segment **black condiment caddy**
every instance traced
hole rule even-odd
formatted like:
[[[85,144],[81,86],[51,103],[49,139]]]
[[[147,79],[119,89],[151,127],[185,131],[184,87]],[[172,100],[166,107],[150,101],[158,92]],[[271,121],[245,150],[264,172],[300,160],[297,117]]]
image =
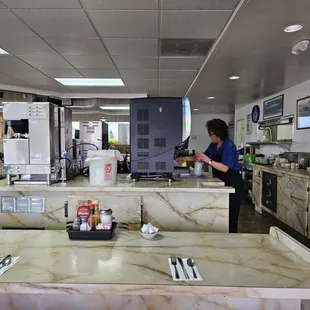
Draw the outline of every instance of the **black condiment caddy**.
[[[72,227],[72,222],[67,222],[67,230],[68,236],[70,240],[78,240],[83,241],[81,240],[88,241],[104,241],[111,240],[114,234],[114,232],[118,224],[117,222],[113,222],[111,230],[105,230],[85,231],[81,231],[73,230]]]

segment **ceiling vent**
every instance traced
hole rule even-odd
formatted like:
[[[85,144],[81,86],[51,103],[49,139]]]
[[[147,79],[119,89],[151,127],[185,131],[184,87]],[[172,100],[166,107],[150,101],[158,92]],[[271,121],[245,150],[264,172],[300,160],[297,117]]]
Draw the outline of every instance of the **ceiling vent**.
[[[206,56],[212,45],[215,39],[161,39],[161,56]]]

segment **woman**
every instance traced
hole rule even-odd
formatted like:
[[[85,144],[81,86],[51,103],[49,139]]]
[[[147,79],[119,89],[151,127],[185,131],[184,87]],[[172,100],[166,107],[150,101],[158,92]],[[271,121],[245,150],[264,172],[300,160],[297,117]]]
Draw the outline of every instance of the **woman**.
[[[199,160],[206,163],[212,167],[213,175],[214,177],[218,178],[224,182],[226,186],[232,186],[235,190],[235,194],[230,194],[229,201],[229,233],[237,233],[238,229],[238,220],[243,192],[243,181],[240,172],[240,167],[238,163],[238,155],[236,147],[232,141],[228,137],[228,126],[222,119],[214,119],[207,122],[206,127],[212,142],[204,153],[197,152],[196,157],[187,157],[179,159],[179,161],[190,161]]]

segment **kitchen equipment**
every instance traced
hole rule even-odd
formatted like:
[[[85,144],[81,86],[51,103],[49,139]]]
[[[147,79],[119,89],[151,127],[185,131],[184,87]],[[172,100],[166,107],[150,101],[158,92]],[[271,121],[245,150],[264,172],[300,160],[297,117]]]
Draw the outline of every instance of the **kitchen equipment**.
[[[289,161],[285,158],[279,158],[279,163],[282,164],[286,163]]]
[[[309,167],[309,158],[304,155],[305,154],[298,154],[298,160],[299,168],[302,169],[307,169],[305,168]]]
[[[177,260],[181,266],[186,279],[190,279],[185,267],[184,266],[183,260],[179,257],[178,256]]]
[[[177,261],[176,257],[171,257],[171,263],[174,267],[175,269],[175,276],[178,280],[180,278],[179,275],[177,268]]]
[[[291,164],[289,163],[283,163],[282,162],[281,167],[285,169],[290,169],[291,168]]]
[[[261,164],[262,157],[256,157],[255,163],[257,164]]]
[[[269,161],[268,162],[268,157],[262,157],[261,160],[261,164],[264,165],[268,165]]]
[[[266,127],[265,129],[264,127],[263,134],[263,140],[261,141],[266,142],[271,142],[272,140],[272,136],[271,129],[270,127]]]
[[[8,185],[12,184],[12,176],[15,175],[19,178],[14,183],[50,184],[53,181],[58,181],[60,176],[59,122],[58,107],[52,103],[44,102],[34,102],[30,103],[22,102],[10,102],[3,105],[3,116],[5,127],[6,137],[3,142],[4,146],[4,166]]]
[[[188,98],[154,98],[138,98],[130,100],[130,119],[131,167],[132,179],[135,181],[141,178],[148,177],[159,173],[171,182],[174,171],[174,166],[173,161],[176,148],[186,148],[189,140],[191,125],[191,116],[190,103]],[[173,122],[170,116],[173,115]],[[159,177],[155,179],[161,180]]]
[[[188,258],[187,261],[187,265],[191,267],[192,269],[193,275],[196,280],[197,276],[194,268],[195,264],[194,260],[192,258]]]
[[[276,213],[277,211],[277,176],[274,174],[263,172],[262,181],[262,195],[261,202],[262,200],[262,205],[268,209]]]

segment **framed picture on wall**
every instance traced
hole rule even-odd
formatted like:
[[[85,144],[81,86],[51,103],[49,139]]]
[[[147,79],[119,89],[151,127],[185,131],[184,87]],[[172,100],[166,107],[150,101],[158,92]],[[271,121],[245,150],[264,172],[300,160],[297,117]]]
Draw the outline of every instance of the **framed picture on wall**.
[[[272,98],[263,102],[263,118],[264,120],[273,118],[283,116],[283,110],[284,96],[282,93],[282,95]]]
[[[298,130],[302,129],[306,129],[310,128],[310,96],[297,100],[297,123],[296,121],[297,128]]]

